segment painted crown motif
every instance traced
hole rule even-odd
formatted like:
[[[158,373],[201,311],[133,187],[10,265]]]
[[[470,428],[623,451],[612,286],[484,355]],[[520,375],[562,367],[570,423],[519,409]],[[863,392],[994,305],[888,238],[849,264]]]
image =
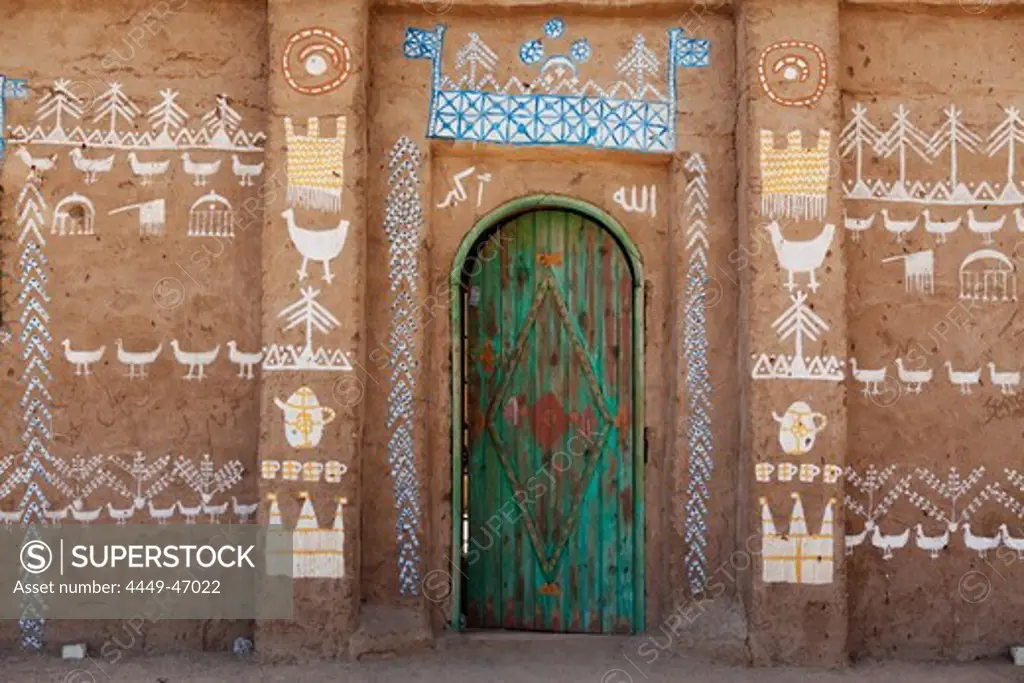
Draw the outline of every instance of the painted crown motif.
[[[828,188],[829,168],[830,133],[824,129],[819,132],[816,144],[811,147],[805,147],[802,132],[798,130],[787,132],[785,145],[780,148],[775,147],[775,135],[772,131],[761,130],[760,137],[761,171],[763,178],[763,190],[765,194],[772,194],[802,196],[825,196]]]
[[[291,546],[268,550],[268,575],[290,575],[295,578],[341,578],[345,577],[344,562],[345,532],[343,514],[347,499],[338,497],[332,524],[324,526],[319,523],[309,492],[303,491],[298,496],[302,502],[298,520],[291,532]],[[270,504],[268,526],[279,530],[286,529],[277,494],[268,494],[267,499]]]
[[[790,494],[794,502],[787,535],[777,531],[766,497],[760,497],[762,529],[762,580],[767,583],[825,584],[832,582],[834,566],[834,498],[830,499],[825,508],[818,534],[809,536],[802,500],[799,494]]]
[[[772,539],[809,537],[803,503],[799,493],[791,493],[794,504],[790,517],[788,533],[784,534],[777,531],[766,497],[760,497],[762,524],[762,534],[765,539]],[[830,539],[834,537],[834,515],[833,510],[836,500],[830,497],[825,508],[818,534],[810,538],[826,538]]]

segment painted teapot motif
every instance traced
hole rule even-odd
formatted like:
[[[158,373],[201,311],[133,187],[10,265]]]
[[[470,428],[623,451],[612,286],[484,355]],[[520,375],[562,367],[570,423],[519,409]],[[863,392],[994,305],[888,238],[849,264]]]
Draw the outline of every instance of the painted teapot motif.
[[[791,404],[782,417],[773,412],[773,419],[779,423],[779,431],[778,440],[784,452],[788,455],[802,455],[808,453],[815,443],[816,435],[824,429],[827,424],[827,419],[825,415],[812,411],[808,404],[800,400]]]
[[[288,444],[297,449],[310,449],[318,446],[323,436],[323,427],[335,420],[336,414],[332,408],[321,406],[313,390],[304,386],[297,390],[284,402],[275,397],[275,404],[284,412],[285,434]]]

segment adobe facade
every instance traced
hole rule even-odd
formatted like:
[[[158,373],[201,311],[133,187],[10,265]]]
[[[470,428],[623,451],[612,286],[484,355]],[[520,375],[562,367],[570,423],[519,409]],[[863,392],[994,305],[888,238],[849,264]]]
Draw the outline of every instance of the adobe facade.
[[[1024,479],[1013,459],[1021,440],[1018,273],[1024,249],[1023,95],[1016,69],[1024,15],[1018,2],[680,2],[376,1],[116,0],[14,5],[0,25],[4,95],[0,508],[11,523],[250,521],[312,526],[331,550],[302,565],[292,621],[119,623],[33,620],[1,625],[7,648],[134,640],[143,651],[226,649],[241,634],[270,659],[334,658],[422,647],[451,627],[637,633],[641,660],[669,648],[760,664],[838,666],[852,658],[968,658],[998,653],[1021,637],[1018,547],[1024,547]]]

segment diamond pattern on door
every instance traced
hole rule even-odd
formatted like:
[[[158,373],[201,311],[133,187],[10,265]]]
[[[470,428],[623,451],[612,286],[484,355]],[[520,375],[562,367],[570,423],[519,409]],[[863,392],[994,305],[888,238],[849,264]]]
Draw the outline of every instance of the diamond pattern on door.
[[[549,275],[540,282],[526,323],[517,335],[517,343],[503,369],[504,381],[490,403],[485,419],[487,429],[497,448],[497,452],[514,491],[525,493],[523,468],[509,460],[510,454],[493,422],[503,419],[500,409],[515,380],[523,373],[533,373],[535,369],[523,364],[523,352],[544,312],[554,312],[559,324],[557,328],[572,352],[566,362],[576,363],[590,390],[591,405],[597,406],[603,425],[609,425],[614,420],[594,374],[592,361],[570,320],[567,306],[553,278]],[[559,561],[568,539],[575,530],[580,502],[603,451],[609,430],[605,428],[598,435],[573,433],[583,437],[586,447],[581,449],[562,448],[560,468],[567,459],[570,463],[565,469],[576,475],[571,507],[563,512],[564,516],[548,529],[541,529],[533,509],[528,505],[524,521],[543,570],[550,577]],[[571,422],[559,399],[550,391],[545,393],[528,409],[530,430],[536,442],[550,458],[553,467],[556,447],[564,446]]]

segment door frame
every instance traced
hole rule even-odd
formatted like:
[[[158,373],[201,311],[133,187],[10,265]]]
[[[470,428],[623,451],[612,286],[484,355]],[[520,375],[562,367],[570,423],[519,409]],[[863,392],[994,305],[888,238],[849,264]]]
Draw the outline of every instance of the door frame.
[[[452,573],[450,626],[455,630],[461,630],[462,581],[461,573],[463,494],[462,488],[463,379],[463,273],[466,262],[480,238],[518,215],[546,209],[574,211],[587,217],[612,235],[622,249],[633,275],[633,422],[634,484],[633,514],[634,536],[634,631],[645,631],[646,594],[645,589],[645,530],[644,501],[645,497],[644,378],[644,334],[645,300],[643,265],[639,250],[618,221],[600,208],[580,199],[554,194],[537,194],[513,200],[493,210],[478,220],[461,241],[454,257],[449,279],[451,322],[450,328],[452,431],[452,534],[451,561],[456,571]]]

